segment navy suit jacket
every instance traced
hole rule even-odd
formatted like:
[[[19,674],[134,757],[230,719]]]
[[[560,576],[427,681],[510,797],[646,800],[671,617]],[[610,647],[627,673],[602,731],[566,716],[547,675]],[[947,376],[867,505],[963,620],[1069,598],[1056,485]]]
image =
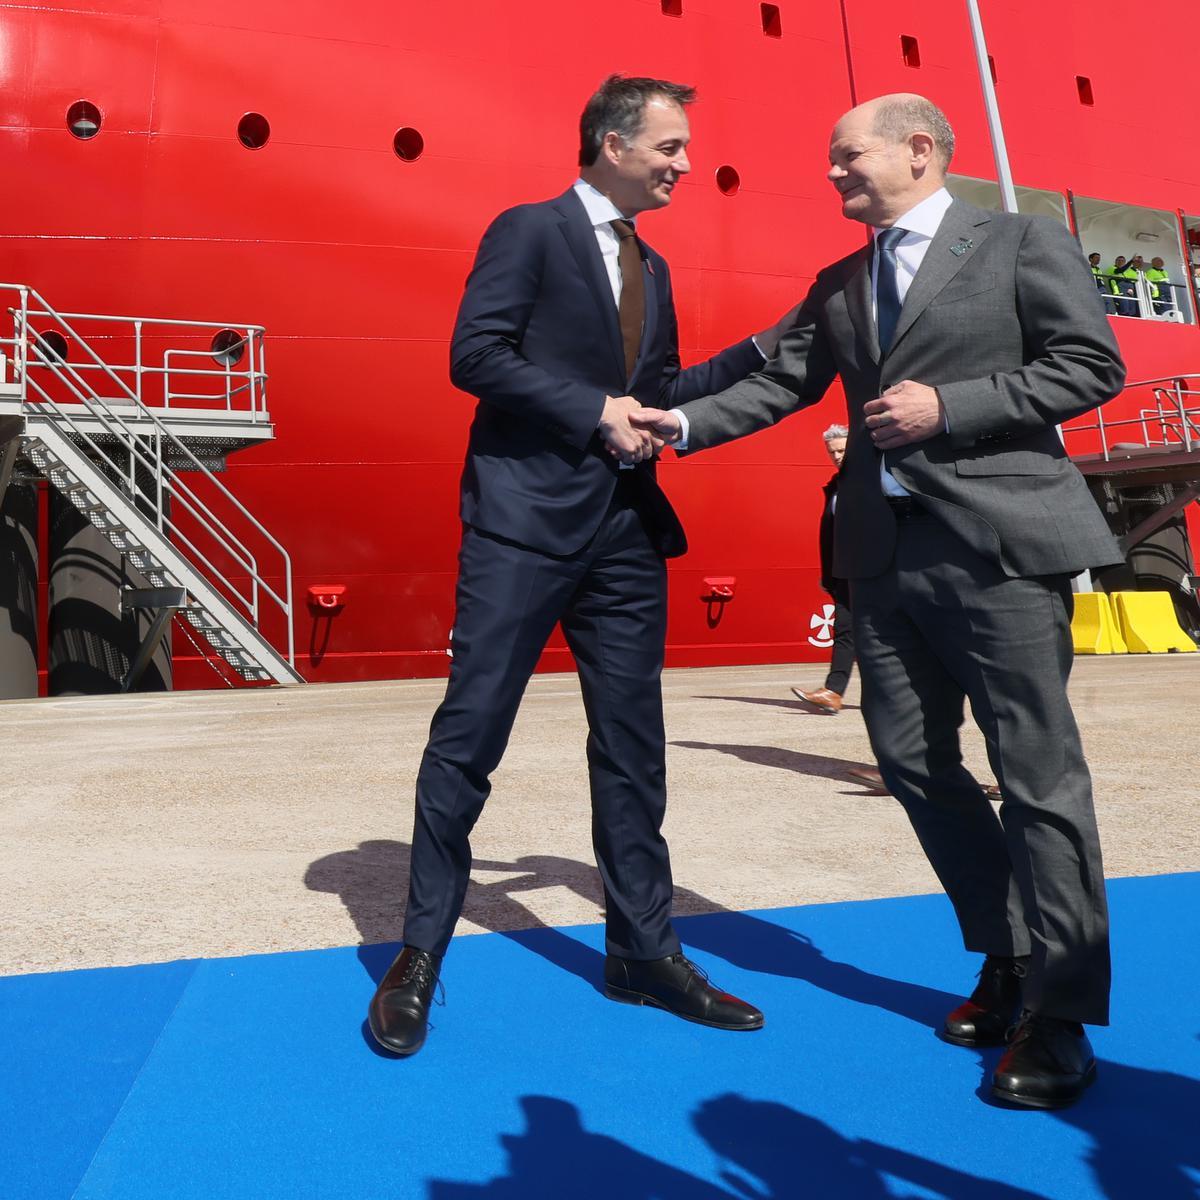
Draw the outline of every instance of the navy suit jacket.
[[[631,395],[647,405],[666,409],[728,387],[764,364],[750,338],[685,371],[679,366],[677,326],[669,273],[665,260],[642,241],[645,319],[639,357],[629,380],[613,294],[593,228],[579,198],[572,188],[556,199],[507,209],[486,230],[465,289],[451,344],[451,380],[480,401],[470,432],[461,491],[461,517],[468,525],[546,553],[565,556],[579,551],[596,532],[610,504],[619,468],[596,431],[607,396]],[[653,462],[638,465],[631,474],[653,539],[666,557],[686,549],[680,524],[657,484]]]

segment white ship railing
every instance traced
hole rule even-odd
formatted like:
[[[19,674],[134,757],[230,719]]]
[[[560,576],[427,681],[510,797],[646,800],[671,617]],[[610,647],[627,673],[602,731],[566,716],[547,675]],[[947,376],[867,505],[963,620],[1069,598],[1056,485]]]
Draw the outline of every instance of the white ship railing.
[[[286,627],[288,663],[295,663],[292,563],[287,550],[168,426],[145,399],[144,379],[162,378],[162,410],[169,410],[170,399],[216,399],[238,415],[239,423],[266,424],[263,327],[160,319],[57,312],[34,290],[26,285],[0,283],[0,291],[17,292],[20,304],[7,309],[13,319],[13,336],[0,339],[13,365],[13,383],[0,388],[0,398],[20,399],[23,415],[50,416],[111,473],[124,480],[128,495],[155,526],[179,545],[244,612],[255,628],[261,626],[263,596],[279,610]],[[194,330],[234,330],[249,352],[245,371],[233,371],[227,362],[218,370],[171,367],[169,355],[207,354],[211,362],[216,351],[165,350],[161,367],[145,363],[144,336],[147,326]],[[248,547],[167,461],[184,461],[187,471],[199,473],[226,503],[230,504],[278,557],[283,594],[273,588]],[[134,364],[114,365],[105,361],[74,327],[77,321],[124,324],[134,331]],[[250,588],[245,592],[196,545],[171,511],[186,513],[247,576]],[[219,377],[222,381],[218,394],[191,395],[170,391],[171,375]],[[48,329],[34,330],[30,318],[51,322],[86,358],[77,364],[57,352],[46,336]],[[70,412],[41,381],[54,384],[84,410]],[[89,374],[115,386],[116,397],[102,397],[88,379]],[[117,457],[97,441],[97,428],[117,445]],[[170,416],[178,429],[182,413]],[[89,430],[79,421],[86,412]]]
[[[1098,278],[1104,280],[1109,287],[1134,284],[1134,294],[1128,295],[1098,289],[1108,315],[1136,316],[1142,319],[1190,324],[1190,298],[1187,285],[1158,280],[1159,295],[1157,299],[1152,294],[1150,281],[1140,274],[1134,280],[1128,277],[1102,273]],[[1119,305],[1132,303],[1137,309],[1136,313],[1120,313]]]
[[[39,298],[42,308],[30,308],[24,313],[26,320],[48,319],[74,331],[79,322],[114,328],[114,334],[91,336],[86,343],[78,333],[73,334],[81,345],[97,344],[103,335],[115,341],[123,326],[132,340],[133,363],[114,363],[111,358],[75,364],[78,372],[103,373],[116,383],[123,394],[109,398],[118,403],[132,398],[155,407],[171,408],[176,400],[223,401],[226,412],[237,412],[252,422],[268,422],[263,346],[264,328],[258,325],[184,321],[171,319],[53,311]],[[183,330],[196,337],[203,331],[231,334],[233,339],[201,349],[166,348],[159,361],[148,361],[147,342]],[[181,378],[214,381],[210,391],[186,392],[175,390],[171,381]],[[243,349],[248,363],[243,369],[233,369]],[[57,358],[53,347],[42,341],[47,358]],[[0,284],[0,289],[19,290],[22,285]],[[191,364],[172,365],[184,358]]]

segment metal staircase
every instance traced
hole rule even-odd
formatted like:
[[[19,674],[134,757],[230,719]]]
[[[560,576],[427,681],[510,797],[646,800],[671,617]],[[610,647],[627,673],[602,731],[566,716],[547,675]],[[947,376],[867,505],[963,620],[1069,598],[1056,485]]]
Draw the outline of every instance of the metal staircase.
[[[8,309],[13,321],[13,337],[0,339],[12,365],[0,384],[0,427],[11,435],[0,461],[0,496],[15,465],[45,477],[154,589],[174,589],[179,615],[216,657],[247,681],[291,684],[304,682],[295,668],[291,563],[283,547],[216,476],[229,452],[274,436],[266,411],[261,328],[55,312],[36,292],[26,286],[0,284],[20,299]],[[84,325],[102,327],[106,358],[78,331]],[[287,643],[281,653],[262,632],[264,611]],[[275,562],[270,577],[258,561],[264,548]],[[250,357],[245,370],[235,370],[245,349]],[[111,361],[127,351],[132,363]]]

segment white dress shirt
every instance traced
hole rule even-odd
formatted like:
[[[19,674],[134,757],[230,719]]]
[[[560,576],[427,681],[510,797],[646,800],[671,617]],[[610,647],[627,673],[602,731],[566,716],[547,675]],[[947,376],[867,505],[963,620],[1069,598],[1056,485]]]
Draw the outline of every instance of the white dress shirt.
[[[896,282],[901,306],[946,213],[954,199],[944,187],[923,200],[896,220],[893,227],[906,230],[905,235],[896,246]],[[872,311],[877,325],[878,319],[877,288],[880,258],[878,238],[883,229],[873,226],[874,248],[871,279]],[[885,467],[881,458],[880,473],[881,485],[885,495],[906,496],[908,492]]]
[[[622,285],[622,277],[619,262],[619,237],[610,224],[615,220],[627,220],[636,227],[636,217],[627,218],[616,208],[611,199],[581,178],[575,181],[573,188],[582,203],[593,228],[613,294],[615,306],[619,307]]]
[[[636,217],[626,218],[609,198],[585,180],[578,178],[573,185],[574,191],[581,201],[594,231],[616,305],[619,310],[623,281],[619,260],[619,249],[620,239],[610,223],[615,220],[627,220],[636,227]],[[618,463],[620,470],[632,469],[633,464]]]

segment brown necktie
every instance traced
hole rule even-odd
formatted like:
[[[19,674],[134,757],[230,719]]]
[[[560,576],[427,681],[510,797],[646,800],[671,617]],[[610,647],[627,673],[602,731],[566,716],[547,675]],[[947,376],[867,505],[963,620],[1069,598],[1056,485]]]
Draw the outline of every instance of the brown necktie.
[[[619,251],[618,260],[622,278],[622,287],[619,305],[619,322],[624,346],[627,381],[632,376],[639,352],[644,318],[645,302],[641,255],[632,223],[626,220],[614,220],[610,222],[619,239]]]

